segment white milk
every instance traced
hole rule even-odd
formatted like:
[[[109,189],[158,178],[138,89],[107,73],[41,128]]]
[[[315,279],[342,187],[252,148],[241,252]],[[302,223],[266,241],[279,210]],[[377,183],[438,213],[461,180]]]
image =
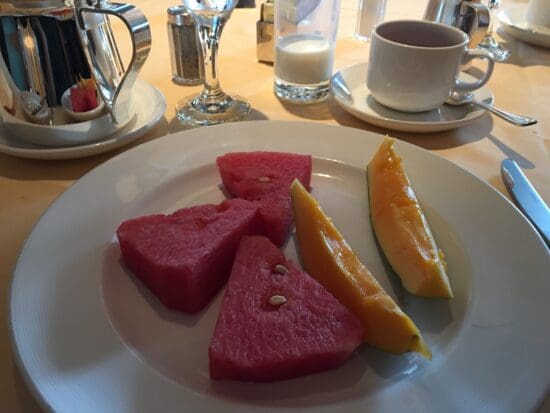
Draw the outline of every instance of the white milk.
[[[275,76],[285,82],[303,85],[313,85],[328,81],[332,75],[333,59],[333,49],[329,41],[323,36],[311,34],[298,34],[287,36],[279,40],[275,52]]]

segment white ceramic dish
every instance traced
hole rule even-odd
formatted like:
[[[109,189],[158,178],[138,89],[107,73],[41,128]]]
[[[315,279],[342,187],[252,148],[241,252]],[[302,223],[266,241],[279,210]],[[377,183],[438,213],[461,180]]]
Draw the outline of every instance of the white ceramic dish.
[[[367,69],[367,63],[360,63],[343,69],[336,73],[331,81],[331,92],[338,104],[349,113],[358,118],[376,126],[389,129],[408,132],[421,133],[439,132],[454,129],[465,125],[479,118],[485,114],[485,110],[470,104],[460,106],[442,105],[438,108],[430,111],[417,113],[405,113],[388,108],[375,101],[372,97],[366,83]],[[474,92],[475,98],[493,104],[493,95],[488,87],[483,87]],[[467,81],[476,80],[471,76],[462,72],[459,79]]]
[[[136,114],[127,126],[104,139],[96,142],[81,145],[53,148],[46,146],[28,144],[15,137],[4,127],[0,127],[0,152],[21,158],[58,160],[65,159],[77,159],[110,151],[130,143],[141,136],[153,127],[164,116],[166,109],[165,99],[160,91],[148,83],[138,79],[133,87],[132,98]]]
[[[105,106],[103,101],[98,95],[98,105],[93,109],[88,111],[82,112],[74,112],[70,97],[71,89],[72,88],[68,88],[63,94],[61,98],[62,107],[68,115],[71,118],[79,122],[89,121],[94,119],[98,117],[104,109]]]
[[[54,108],[54,117],[57,123],[53,126],[40,124],[36,124],[12,115],[0,106],[0,111],[4,127],[11,135],[21,140],[31,144],[50,147],[59,147],[71,145],[85,145],[107,137],[122,129],[132,120],[135,115],[129,118],[124,122],[117,124],[113,123],[110,116],[106,113],[93,119],[74,123],[66,123],[65,108]],[[136,111],[132,101],[132,112]]]
[[[550,332],[547,327],[550,256],[541,238],[517,209],[493,188],[450,162],[410,144],[396,143],[441,248],[446,252],[455,299],[448,301],[420,299],[404,293],[381,259],[370,228],[364,167],[381,141],[383,136],[355,129],[311,123],[256,121],[194,129],[151,141],[118,155],[81,178],[53,203],[34,228],[17,261],[9,297],[9,322],[15,356],[29,385],[44,408],[57,412],[240,412],[356,412],[363,411],[470,412],[519,413],[533,410],[550,384]],[[119,224],[126,218],[224,199],[214,159],[225,152],[257,149],[311,153],[314,157],[313,193],[360,257],[420,327],[435,356],[430,363],[414,355],[392,356],[363,346],[341,369],[272,384],[209,381],[207,348],[218,313],[221,293],[205,310],[193,317],[168,311],[123,268],[114,235]],[[284,249],[290,258],[297,258],[293,239]]]
[[[541,26],[534,27],[530,27],[526,20],[526,7],[518,7],[514,8],[501,10],[498,14],[498,19],[505,32],[520,40],[530,44],[547,48],[550,48],[550,28],[546,28]]]

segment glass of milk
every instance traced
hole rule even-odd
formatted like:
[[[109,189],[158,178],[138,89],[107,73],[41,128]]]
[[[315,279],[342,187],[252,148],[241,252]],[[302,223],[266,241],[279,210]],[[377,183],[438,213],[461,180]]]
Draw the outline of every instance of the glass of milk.
[[[338,25],[340,6],[340,0],[276,0],[275,5],[275,55],[274,66],[275,76],[274,89],[275,93],[281,100],[305,104],[318,102],[327,98],[329,91],[329,82],[333,71],[334,49]]]

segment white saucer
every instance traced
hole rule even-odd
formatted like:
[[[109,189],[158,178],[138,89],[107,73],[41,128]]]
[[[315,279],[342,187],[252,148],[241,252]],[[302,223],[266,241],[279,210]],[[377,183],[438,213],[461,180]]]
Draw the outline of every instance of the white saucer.
[[[547,48],[550,48],[550,28],[546,28],[542,26],[530,27],[526,21],[526,7],[515,7],[517,8],[505,9],[498,13],[498,19],[505,32],[518,39],[527,43]]]
[[[416,113],[406,113],[390,109],[376,102],[372,97],[366,83],[367,69],[367,63],[360,63],[343,69],[335,74],[331,81],[331,91],[337,103],[345,110],[358,118],[376,126],[389,129],[408,132],[423,133],[436,132],[454,129],[467,124],[484,115],[485,110],[470,104],[458,106],[443,105],[431,111]],[[483,87],[473,92],[477,100],[492,104],[494,99],[492,93],[488,87]],[[475,81],[473,77],[461,72],[460,79],[466,81]]]
[[[103,105],[99,110],[103,114],[92,119],[82,120],[78,122],[70,122],[71,118],[65,108],[61,107],[53,108],[53,117],[56,121],[54,126],[33,123],[23,118],[24,115],[15,116],[6,111],[4,108],[0,108],[0,112],[5,131],[11,136],[16,136],[21,140],[33,145],[48,147],[62,147],[80,145],[84,145],[104,139],[124,129],[132,120],[135,115],[132,103],[132,116],[119,124],[115,124],[112,120],[109,114],[103,111]],[[66,99],[65,94],[61,100]],[[75,115],[83,115],[72,112]]]
[[[110,151],[128,144],[141,136],[152,128],[163,116],[166,110],[166,100],[160,91],[145,81],[137,79],[132,91],[136,114],[126,127],[102,140],[83,145],[59,147],[55,148],[30,144],[11,136],[4,127],[0,125],[0,152],[18,157],[34,159],[49,159],[54,160],[82,158]]]

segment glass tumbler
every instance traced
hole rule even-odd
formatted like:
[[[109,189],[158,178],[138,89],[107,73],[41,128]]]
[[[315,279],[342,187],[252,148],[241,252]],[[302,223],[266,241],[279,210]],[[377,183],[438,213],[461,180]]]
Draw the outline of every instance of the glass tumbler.
[[[496,62],[502,62],[507,61],[511,54],[511,50],[505,48],[499,44],[494,35],[494,22],[496,19],[496,10],[500,5],[500,0],[488,0],[487,4],[491,13],[490,24],[487,32],[484,38],[478,45],[478,47],[483,48],[491,52]]]
[[[340,7],[340,0],[277,0],[275,4],[275,49],[274,70],[275,74],[274,91],[277,97],[288,102],[305,104],[318,102],[327,98],[329,91],[329,84],[333,69],[334,49],[338,26]]]
[[[360,0],[358,8],[356,28],[354,36],[357,40],[364,41],[369,41],[370,39],[372,30],[376,24],[383,20],[385,14],[386,4],[386,0]]]

